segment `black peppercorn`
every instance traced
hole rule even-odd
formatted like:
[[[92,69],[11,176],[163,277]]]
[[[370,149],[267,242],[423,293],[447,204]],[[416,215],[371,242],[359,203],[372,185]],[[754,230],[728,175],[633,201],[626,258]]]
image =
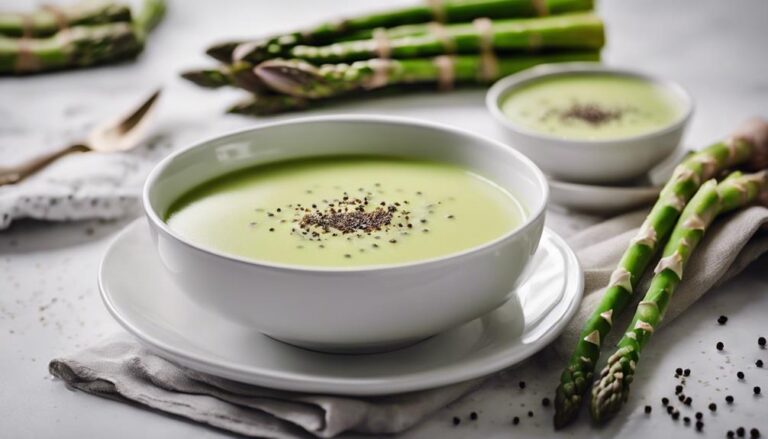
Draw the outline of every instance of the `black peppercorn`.
[[[677,368],[676,370],[676,374],[678,375],[682,375],[683,373],[683,369],[681,368]]]
[[[721,342],[717,342],[716,347],[718,351],[722,351],[724,347],[724,344]]]
[[[722,315],[718,318],[717,322],[721,325],[727,324],[726,323],[728,319],[726,316]]]
[[[473,421],[478,419],[478,414],[474,411],[470,413],[470,419],[473,420]]]
[[[763,362],[761,359],[757,359],[755,363],[756,367],[761,368],[762,368],[764,363]]]
[[[520,418],[516,416],[512,419],[513,425],[518,425],[520,421]]]
[[[734,431],[730,430],[727,433],[727,437],[730,438],[734,438],[735,436],[735,435]]]
[[[737,436],[742,437],[744,437],[745,433],[745,429],[742,427],[738,427],[736,431],[737,432]]]
[[[684,401],[684,404],[688,406],[690,406],[692,402],[692,398],[690,397],[686,397]]]
[[[760,433],[758,429],[756,428],[752,428],[750,431],[750,437],[754,439],[758,438],[760,437]]]
[[[689,424],[691,420],[690,417],[686,416],[683,419],[683,420],[685,424]]]
[[[716,411],[717,407],[715,403],[710,403],[708,407],[710,411]]]
[[[758,345],[761,347],[765,347],[766,345],[766,338],[762,336],[758,338]]]
[[[683,386],[681,385],[677,385],[675,389],[675,394],[678,394],[682,393],[683,389]]]
[[[698,411],[695,415],[696,419],[699,420],[703,418],[703,413],[699,412]]]
[[[687,368],[683,371],[683,375],[686,377],[690,376],[691,372],[691,370]]]
[[[550,404],[550,399],[545,397],[545,398],[542,399],[542,404],[544,407],[548,407]]]
[[[672,413],[672,417],[674,420],[678,420],[680,415],[680,413],[679,411],[675,411]]]
[[[661,399],[663,405],[667,406],[669,403],[669,399],[665,397],[663,397],[662,400]]]
[[[461,421],[460,418],[457,417],[453,417],[452,421],[454,426],[455,426],[459,425]]]
[[[759,386],[755,386],[753,389],[753,391],[755,395],[759,395],[761,392],[761,388]]]
[[[734,401],[734,397],[730,395],[727,395],[725,399],[728,404],[732,404]]]
[[[671,406],[667,406],[667,412],[668,414],[672,414],[674,410],[675,409]]]
[[[644,410],[646,414],[650,414],[652,411],[652,407],[650,405],[646,405],[644,409]]]
[[[533,417],[534,415],[533,411],[528,411],[527,415],[529,416],[527,417]]]
[[[743,372],[742,371],[738,371],[740,372],[737,372],[737,377],[739,380],[743,380],[745,376]]]
[[[704,427],[704,423],[701,421],[697,421],[696,424],[696,429],[697,431],[701,431],[703,428]]]
[[[520,381],[519,384],[519,388],[521,389],[525,389],[526,387],[526,383],[524,381]]]
[[[678,399],[681,403],[685,401],[685,395],[681,394],[678,397]]]

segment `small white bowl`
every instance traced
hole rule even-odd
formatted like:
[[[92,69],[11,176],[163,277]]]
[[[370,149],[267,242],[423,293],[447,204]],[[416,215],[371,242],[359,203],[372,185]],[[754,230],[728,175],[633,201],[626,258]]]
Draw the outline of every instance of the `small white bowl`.
[[[527,155],[546,173],[559,180],[582,183],[616,183],[636,179],[672,153],[679,145],[686,126],[693,112],[693,102],[689,93],[678,84],[630,70],[605,66],[598,63],[562,63],[538,66],[501,79],[490,88],[486,96],[486,104],[493,117],[501,124],[513,147]],[[639,78],[668,89],[679,101],[683,109],[680,118],[667,126],[646,134],[603,140],[575,140],[542,133],[515,124],[501,111],[501,104],[511,91],[526,84],[544,77],[579,74],[598,73]]]
[[[199,304],[272,337],[296,345],[322,351],[349,352],[380,351],[412,343],[479,317],[506,302],[537,248],[543,228],[549,187],[543,174],[528,158],[503,144],[453,128],[398,118],[374,116],[332,116],[299,119],[263,126],[211,139],[177,152],[158,164],[147,179],[142,199],[153,239],[164,267],[178,285]],[[414,263],[355,268],[325,268],[279,264],[236,257],[196,244],[177,235],[162,219],[170,204],[191,187],[226,173],[254,165],[295,158],[346,154],[384,155],[434,160],[456,164],[486,177],[512,192],[528,213],[523,225],[490,242],[458,253]]]

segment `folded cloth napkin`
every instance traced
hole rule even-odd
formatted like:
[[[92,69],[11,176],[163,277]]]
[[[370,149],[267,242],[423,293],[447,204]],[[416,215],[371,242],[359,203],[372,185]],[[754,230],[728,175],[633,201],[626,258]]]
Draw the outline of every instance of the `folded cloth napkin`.
[[[230,381],[182,368],[152,354],[128,336],[121,335],[72,355],[53,360],[50,364],[50,372],[73,387],[90,393],[135,403],[243,435],[276,438],[314,436],[331,437],[346,431],[377,434],[400,432],[412,426],[439,409],[477,388],[483,379],[430,390],[386,397],[366,398],[299,394],[261,388]],[[768,249],[768,234],[759,232],[768,221],[768,207],[750,207],[719,219],[709,231],[692,258],[684,280],[672,301],[665,321],[672,320],[711,288],[736,274]],[[577,316],[550,349],[538,355],[548,359],[567,356],[574,345],[582,323],[594,307],[618,259],[644,218],[646,211],[626,214],[589,228],[571,237],[570,242],[577,249],[586,274],[585,297]],[[563,361],[540,361],[554,370],[536,372],[540,380],[553,379]],[[473,397],[480,400],[494,386],[483,386]],[[628,312],[618,320],[626,325],[632,313]],[[515,376],[515,367],[498,375]]]

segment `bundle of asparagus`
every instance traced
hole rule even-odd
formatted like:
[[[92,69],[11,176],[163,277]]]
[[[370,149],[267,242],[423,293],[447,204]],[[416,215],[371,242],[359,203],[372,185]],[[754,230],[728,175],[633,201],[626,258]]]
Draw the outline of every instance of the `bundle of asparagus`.
[[[590,384],[599,355],[601,346],[615,319],[627,306],[638,283],[659,247],[666,244],[647,293],[638,306],[635,317],[618,345],[618,351],[610,357],[591,393],[591,415],[597,421],[604,421],[617,412],[627,397],[641,351],[660,322],[675,289],[682,279],[684,266],[710,224],[718,214],[746,205],[757,198],[768,196],[768,179],[765,171],[752,174],[733,173],[719,184],[713,179],[728,169],[746,165],[754,169],[768,168],[768,121],[752,120],[728,140],[716,143],[689,157],[677,167],[672,177],[663,189],[658,200],[620,261],[600,302],[582,330],[579,341],[561,378],[561,382],[556,391],[554,424],[556,428],[561,428],[575,419],[584,394]]]
[[[106,2],[86,2],[65,8],[46,7],[31,14],[0,14],[0,74],[24,74],[95,65],[134,58],[142,51],[148,33],[161,19],[165,11],[165,0],[144,0],[142,8],[134,18],[128,6]]]
[[[232,86],[251,92],[251,98],[230,108],[231,112],[254,115],[263,115],[299,110],[342,100],[347,97],[384,89],[402,90],[412,85],[437,86],[441,89],[449,89],[458,84],[478,84],[491,82],[503,76],[543,63],[599,60],[599,50],[604,44],[603,22],[591,12],[592,0],[433,0],[427,4],[322,24],[308,30],[270,37],[255,41],[219,44],[209,49],[208,54],[226,63],[213,69],[192,70],[182,73],[182,77],[205,88]]]

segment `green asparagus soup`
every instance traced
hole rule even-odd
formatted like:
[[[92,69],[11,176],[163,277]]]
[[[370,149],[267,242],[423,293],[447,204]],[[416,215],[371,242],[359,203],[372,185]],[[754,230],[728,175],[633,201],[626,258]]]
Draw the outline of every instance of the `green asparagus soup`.
[[[531,130],[559,137],[581,140],[606,140],[629,137],[648,133],[671,125],[683,116],[684,108],[681,100],[665,87],[637,77],[617,75],[584,73],[586,74],[556,75],[535,80],[516,89],[506,96],[501,105],[502,111],[513,123]]]
[[[258,166],[220,177],[191,190],[173,204],[166,215],[166,221],[172,230],[194,243],[229,254],[255,260],[306,266],[345,267],[403,263],[447,255],[489,242],[516,228],[524,219],[523,208],[510,193],[487,179],[459,167],[441,163],[397,158],[348,156],[344,157],[303,159]]]

